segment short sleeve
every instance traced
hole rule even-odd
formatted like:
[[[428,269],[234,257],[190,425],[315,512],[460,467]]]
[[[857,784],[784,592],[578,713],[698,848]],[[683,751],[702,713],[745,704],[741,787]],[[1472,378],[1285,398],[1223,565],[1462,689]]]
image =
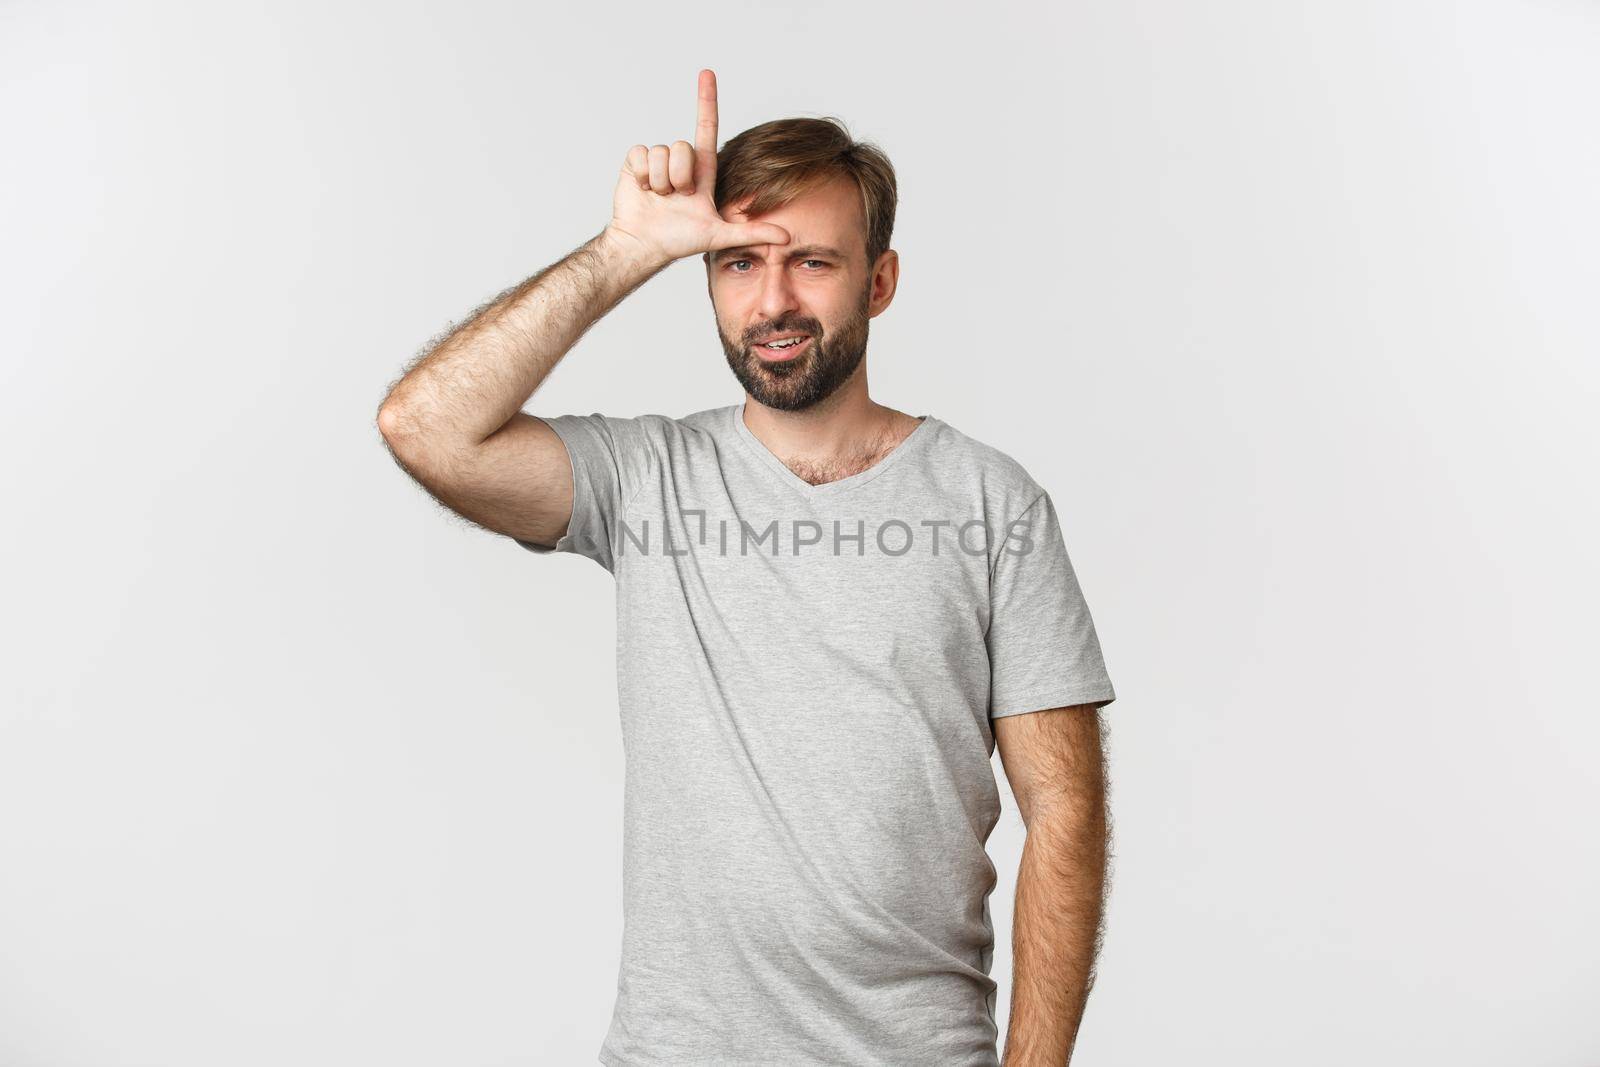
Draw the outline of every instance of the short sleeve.
[[[991,581],[991,611],[986,638],[990,663],[990,718],[1060,707],[1087,704],[1099,707],[1111,703],[1116,697],[1104,664],[1096,630],[1069,557],[1051,498],[1045,491],[996,538],[1001,542]]]
[[[614,573],[614,554],[623,515],[651,471],[653,452],[644,417],[622,418],[595,413],[539,417],[556,432],[566,446],[572,472],[573,490],[572,516],[566,534],[551,547],[515,538],[518,544],[536,554],[567,552],[585,556]]]

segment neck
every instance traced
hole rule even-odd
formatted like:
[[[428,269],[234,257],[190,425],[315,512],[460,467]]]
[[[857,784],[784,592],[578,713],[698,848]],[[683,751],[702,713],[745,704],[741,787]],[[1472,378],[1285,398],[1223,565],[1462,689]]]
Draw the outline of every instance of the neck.
[[[858,393],[845,390],[804,411],[793,412],[770,408],[747,395],[740,416],[755,437],[801,478],[816,485],[835,480],[871,467],[901,443],[920,424],[920,419],[872,401],[863,390]]]

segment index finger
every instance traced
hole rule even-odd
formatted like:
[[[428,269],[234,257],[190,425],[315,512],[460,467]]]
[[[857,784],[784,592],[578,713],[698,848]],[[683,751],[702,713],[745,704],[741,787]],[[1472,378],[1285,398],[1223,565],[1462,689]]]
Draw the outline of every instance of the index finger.
[[[698,111],[695,143],[697,151],[704,151],[715,157],[717,145],[718,115],[716,81],[714,72],[709,69],[702,69],[699,74],[698,95]]]

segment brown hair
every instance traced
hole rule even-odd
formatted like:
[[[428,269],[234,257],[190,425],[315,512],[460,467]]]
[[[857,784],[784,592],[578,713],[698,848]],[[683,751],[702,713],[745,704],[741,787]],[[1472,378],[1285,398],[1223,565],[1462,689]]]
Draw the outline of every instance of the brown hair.
[[[843,121],[832,117],[794,117],[769,121],[750,128],[729,139],[718,153],[714,200],[718,210],[751,197],[743,212],[751,219],[789,203],[809,189],[842,176],[854,181],[862,197],[868,271],[890,246],[897,203],[897,185],[894,169],[886,155],[874,144],[853,139]]]

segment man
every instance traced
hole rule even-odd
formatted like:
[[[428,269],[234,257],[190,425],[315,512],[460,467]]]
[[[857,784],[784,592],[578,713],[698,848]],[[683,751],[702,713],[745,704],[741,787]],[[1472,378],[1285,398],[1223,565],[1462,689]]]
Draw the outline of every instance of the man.
[[[837,1064],[978,1067],[997,1064],[989,898],[996,876],[984,846],[1001,810],[990,759],[997,745],[1028,831],[1018,881],[1006,1067],[1067,1064],[1088,992],[1102,916],[1106,824],[1099,710],[1115,697],[1050,497],[1016,461],[932,416],[914,417],[869,399],[864,359],[870,319],[887,308],[896,290],[895,177],[887,159],[828,120],[790,119],[754,127],[718,150],[715,76],[700,71],[697,139],[628,152],[606,230],[564,259],[493,301],[410,370],[382,404],[378,423],[398,462],[445,505],[537,553],[574,552],[602,564],[617,580],[619,695],[626,763],[623,945],[614,1015],[598,1058],[605,1065]],[[588,327],[669,262],[701,254],[720,339],[745,401],[684,416],[527,415],[519,409]]]

